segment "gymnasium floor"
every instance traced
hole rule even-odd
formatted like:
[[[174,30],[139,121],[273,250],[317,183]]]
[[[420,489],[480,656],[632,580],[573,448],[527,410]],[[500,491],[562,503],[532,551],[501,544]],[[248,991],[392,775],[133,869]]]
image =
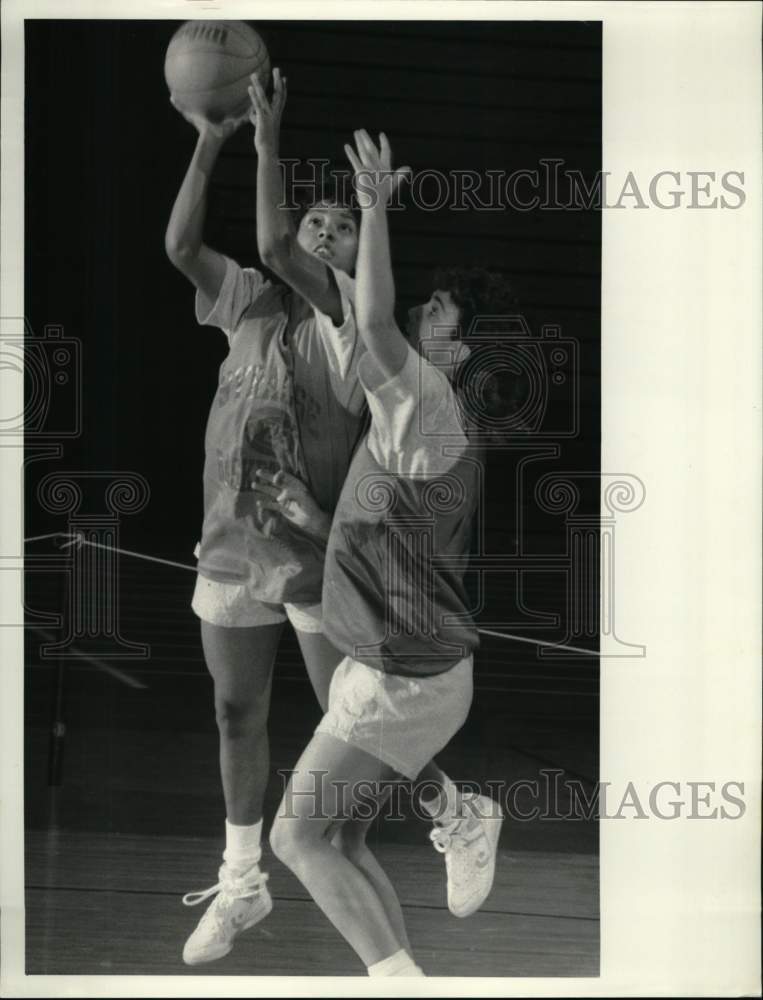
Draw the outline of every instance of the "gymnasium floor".
[[[267,920],[244,934],[230,955],[209,966],[190,969],[181,962],[182,944],[205,908],[184,908],[181,895],[213,884],[220,861],[223,808],[218,779],[211,685],[200,661],[196,623],[186,609],[189,579],[165,569],[138,572],[133,564],[122,576],[123,635],[151,642],[151,660],[116,664],[145,688],[129,687],[88,662],[65,661],[61,718],[66,722],[59,786],[49,786],[50,712],[54,701],[56,666],[38,658],[39,637],[29,632],[26,698],[26,973],[60,975],[362,975],[362,965],[288,871],[268,856],[274,910]],[[479,914],[460,921],[446,911],[444,864],[427,839],[428,826],[407,809],[404,822],[388,820],[374,828],[374,846],[400,894],[417,959],[429,976],[597,976],[599,960],[598,831],[595,821],[509,818],[503,826],[494,890]],[[559,770],[559,812],[566,810],[565,777],[578,779],[589,794],[598,774],[594,742],[580,718],[518,718],[509,693],[479,690],[470,721],[439,760],[457,780],[545,781],[544,772]],[[281,796],[277,770],[290,768],[320,715],[307,690],[293,638],[286,634],[276,669],[271,719],[272,773],[264,810],[267,829]],[[35,608],[54,607],[60,596],[40,581],[35,586]]]

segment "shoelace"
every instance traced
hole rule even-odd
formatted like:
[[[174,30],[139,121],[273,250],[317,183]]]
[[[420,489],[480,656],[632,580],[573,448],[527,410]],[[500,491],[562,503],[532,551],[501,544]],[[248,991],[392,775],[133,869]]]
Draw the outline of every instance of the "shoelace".
[[[429,837],[438,853],[445,853],[452,845],[454,838],[463,841],[466,839],[459,836],[456,829],[461,825],[463,818],[459,816],[444,824],[439,824],[429,833]]]
[[[264,887],[269,877],[267,873],[260,873],[255,882],[247,883],[242,876],[233,876],[222,867],[218,873],[219,881],[208,889],[185,894],[182,898],[183,904],[187,906],[195,906],[223,891],[237,898],[251,898],[259,894]]]

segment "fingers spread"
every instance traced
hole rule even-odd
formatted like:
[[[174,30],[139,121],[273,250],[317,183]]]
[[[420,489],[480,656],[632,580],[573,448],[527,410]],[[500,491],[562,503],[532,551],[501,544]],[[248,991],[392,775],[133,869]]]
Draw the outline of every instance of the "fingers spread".
[[[355,133],[357,145],[364,158],[364,162],[371,166],[375,166],[379,164],[379,154],[377,149],[366,130],[362,129]]]
[[[356,173],[360,172],[363,168],[363,164],[361,163],[352,147],[348,144],[344,144],[344,148],[345,152],[353,168]]]
[[[274,500],[276,500],[281,492],[280,488],[261,483],[252,484],[256,497],[259,498],[268,498]]]
[[[374,163],[374,159],[373,155],[369,150],[368,144],[370,140],[364,132],[364,130],[355,130],[354,136],[358,157],[364,167],[373,167]]]
[[[280,470],[274,473],[269,473],[264,470],[258,469],[255,473],[256,478],[251,485],[257,497],[266,498],[278,505],[284,505],[297,498],[297,492],[302,485],[298,479],[290,474]]]
[[[277,485],[281,482],[279,477],[283,474],[281,470],[276,470],[276,472],[269,472],[261,467],[255,470],[255,477],[261,481]]]
[[[259,112],[269,107],[266,95],[256,74],[250,75],[251,85],[248,89],[249,97]]]
[[[301,482],[298,478],[282,469],[276,473],[277,480],[276,481],[286,487],[293,490],[298,489],[304,485]]]
[[[249,97],[252,104],[252,109],[254,113],[262,113],[262,105],[252,87],[249,87],[248,90]]]

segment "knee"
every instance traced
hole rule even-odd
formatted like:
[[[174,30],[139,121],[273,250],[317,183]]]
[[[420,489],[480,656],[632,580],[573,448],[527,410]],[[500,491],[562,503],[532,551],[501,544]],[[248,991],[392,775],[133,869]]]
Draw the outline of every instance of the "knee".
[[[265,712],[256,700],[249,700],[216,694],[215,701],[215,712],[217,725],[221,735],[228,739],[241,739],[258,735],[264,729],[266,722]]]
[[[366,842],[367,825],[348,821],[339,828],[332,841],[335,848],[346,858],[355,864],[359,864],[369,851]]]
[[[294,872],[299,866],[300,861],[306,857],[306,848],[309,847],[310,839],[303,822],[295,818],[286,818],[277,816],[270,831],[269,841],[272,852],[278,860]]]

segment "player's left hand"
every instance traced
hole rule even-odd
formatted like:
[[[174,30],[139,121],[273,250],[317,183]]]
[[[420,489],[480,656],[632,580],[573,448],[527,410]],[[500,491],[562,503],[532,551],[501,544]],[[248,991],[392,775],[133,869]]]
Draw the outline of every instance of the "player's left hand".
[[[361,129],[354,132],[355,150],[348,143],[343,147],[355,173],[355,185],[361,210],[388,205],[395,190],[402,181],[410,177],[411,168],[407,166],[392,170],[392,156],[389,141],[384,133],[379,133],[379,147],[377,147],[366,130]]]
[[[218,122],[214,122],[199,113],[195,113],[188,110],[171,95],[170,102],[186,121],[193,125],[201,137],[211,138],[220,143],[224,142],[228,138],[249,118],[249,112],[236,116],[226,118]]]
[[[250,75],[251,84],[247,90],[252,104],[249,117],[255,129],[254,144],[258,154],[268,153],[276,155],[278,151],[281,119],[287,96],[287,78],[281,76],[280,69],[276,67],[273,71],[273,95],[270,102],[256,74]]]
[[[287,520],[309,533],[326,540],[329,534],[331,519],[319,506],[305,485],[294,476],[282,470],[272,473],[259,469],[255,472],[255,479],[251,484],[255,492],[257,504],[262,510],[275,511]]]

